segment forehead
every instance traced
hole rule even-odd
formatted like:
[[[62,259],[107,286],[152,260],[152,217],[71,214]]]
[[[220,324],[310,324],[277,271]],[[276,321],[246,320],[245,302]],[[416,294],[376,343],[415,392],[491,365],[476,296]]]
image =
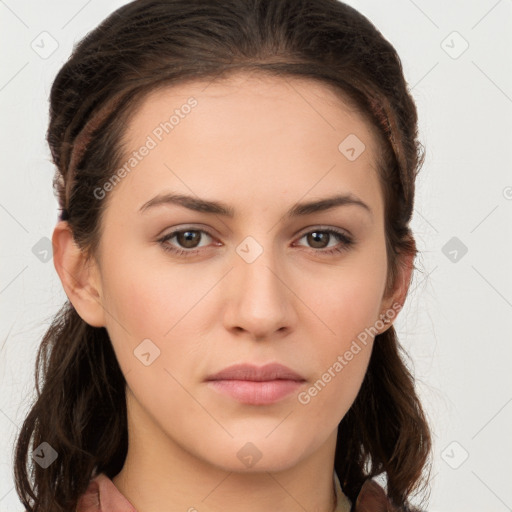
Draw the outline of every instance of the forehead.
[[[324,195],[340,184],[358,195],[368,195],[368,188],[375,189],[377,177],[376,156],[378,152],[374,128],[351,102],[333,87],[315,80],[255,73],[239,73],[222,79],[193,81],[160,87],[148,94],[130,116],[124,135],[125,161],[129,160],[131,154],[151,140],[152,148],[116,189],[117,193],[131,182],[131,192],[141,199],[166,186],[189,193],[206,193],[219,198],[250,187],[253,197],[271,196],[273,190],[297,199],[310,191]],[[343,151],[347,145],[362,153],[355,159],[350,159]]]
[[[263,112],[268,121],[267,128],[288,123],[298,122],[321,128],[319,135],[325,135],[326,131],[339,131],[338,136],[349,126],[365,140],[370,149],[375,150],[376,129],[367,116],[345,92],[332,85],[318,80],[295,76],[283,75],[278,76],[265,72],[240,71],[224,77],[211,79],[189,80],[175,84],[164,84],[153,90],[140,100],[137,106],[132,112],[128,121],[124,139],[131,142],[143,133],[152,133],[155,120],[168,121],[173,112],[180,115],[180,119],[185,118],[180,111],[192,97],[199,107],[194,107],[193,117],[205,119],[206,115],[218,115],[218,128],[227,129],[229,124],[234,125],[236,121],[245,121],[247,130],[262,128],[251,123],[257,118],[256,111]],[[244,118],[248,114],[253,116]]]
[[[356,105],[346,92],[330,83],[308,77],[286,74],[277,74],[262,70],[240,70],[235,72],[225,74],[219,77],[186,78],[176,83],[163,83],[153,89],[146,96],[142,104],[154,101],[159,97],[166,96],[183,97],[194,93],[203,97],[220,98],[232,95],[236,93],[240,96],[246,96],[276,99],[280,98],[293,103],[292,93],[306,102],[305,96],[315,96],[334,107],[356,110]]]

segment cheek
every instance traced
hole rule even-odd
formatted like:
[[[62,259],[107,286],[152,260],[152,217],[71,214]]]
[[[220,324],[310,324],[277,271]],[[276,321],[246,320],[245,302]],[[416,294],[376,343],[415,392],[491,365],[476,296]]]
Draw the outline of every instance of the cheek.
[[[158,348],[162,350],[162,341],[165,335],[179,319],[183,314],[183,303],[187,302],[182,293],[178,294],[175,287],[169,288],[163,280],[162,272],[149,268],[144,260],[135,258],[104,259],[104,274],[106,278],[103,285],[103,300],[107,313],[106,317],[107,329],[119,362],[122,368],[127,371],[135,365],[140,364],[134,356],[134,350],[146,339],[152,340]],[[127,254],[123,248],[117,252]]]
[[[136,260],[129,267],[129,272],[118,266],[109,276],[109,281],[105,291],[105,301],[118,322],[133,336],[143,335],[149,337],[150,333],[160,332],[159,323],[162,327],[166,321],[164,313],[165,308],[169,313],[173,309],[168,296],[164,296],[152,274],[145,271],[141,264],[138,268]]]
[[[148,249],[135,242],[131,243],[119,240],[119,245],[112,253],[131,255],[120,258],[105,258],[103,274],[107,277],[104,288],[104,298],[107,305],[116,314],[116,318],[133,334],[147,336],[151,334],[160,338],[204,295],[208,288],[209,275],[204,275],[205,279],[199,280],[193,269],[166,260],[165,254],[157,248]]]
[[[329,277],[316,282],[316,286],[309,285],[302,293],[308,297],[308,303],[321,321],[315,319],[310,338],[317,340],[311,359],[318,361],[315,383],[305,397],[305,402],[312,396],[320,409],[338,411],[337,416],[342,417],[355,399],[365,374],[373,345],[376,323],[379,318],[381,303],[386,277],[386,255],[377,244],[372,251],[362,252],[332,273]]]
[[[204,300],[209,291],[218,281],[218,273],[205,271],[202,279],[193,269],[160,260],[157,264],[141,258],[129,258],[104,260],[104,275],[108,276],[103,286],[105,309],[111,314],[107,314],[107,329],[115,352],[123,373],[128,374],[133,368],[132,379],[141,372],[141,362],[136,356],[146,345],[158,355],[149,368],[168,368],[180,376],[191,363],[191,353],[202,349],[202,338],[198,334],[201,323],[212,317],[212,303]],[[117,252],[123,254],[130,254],[124,247]],[[146,339],[150,339],[153,344],[140,345]],[[159,383],[154,381],[155,390],[159,388]]]
[[[379,251],[376,246],[375,251],[362,252],[340,264],[338,268],[316,280],[311,280],[304,284],[302,291],[302,296],[307,297],[307,303],[318,318],[323,321],[318,324],[324,326],[323,330],[325,334],[322,338],[334,340],[330,345],[334,346],[339,350],[343,349],[344,345],[366,329],[374,325],[379,316],[386,278],[386,267],[385,252]]]
[[[317,340],[315,348],[310,355],[310,361],[315,361],[315,372],[310,384],[298,398],[298,402],[330,425],[334,429],[353,404],[365,376],[373,346],[374,337],[372,329],[379,311],[376,289],[372,282],[356,281],[353,287],[345,280],[345,287],[328,298],[329,310],[323,309],[325,323],[329,325],[329,332],[323,325],[311,333],[311,338]]]

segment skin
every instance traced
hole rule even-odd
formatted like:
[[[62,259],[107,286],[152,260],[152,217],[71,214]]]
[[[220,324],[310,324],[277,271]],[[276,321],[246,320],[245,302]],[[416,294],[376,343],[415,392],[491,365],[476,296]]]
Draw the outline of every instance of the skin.
[[[237,362],[281,362],[306,378],[299,391],[308,390],[363,331],[394,303],[403,304],[409,282],[411,262],[403,268],[393,293],[385,294],[387,263],[384,229],[384,201],[376,170],[377,143],[372,127],[327,86],[309,80],[240,74],[211,83],[197,82],[165,88],[150,94],[132,117],[125,135],[127,154],[141,146],[157,125],[193,96],[199,103],[108,195],[98,253],[91,261],[74,245],[67,222],[58,222],[53,235],[55,265],[67,294],[80,316],[91,325],[106,327],[127,383],[129,446],[126,463],[113,482],[139,512],[197,511],[332,511],[334,506],[333,468],[337,427],[356,397],[368,365],[373,339],[307,404],[299,403],[296,392],[271,405],[247,405],[212,390],[203,382],[207,376]],[[233,218],[189,210],[174,204],[138,211],[143,204],[165,190],[225,202],[236,211]],[[335,193],[350,193],[368,205],[372,212],[353,204],[290,219],[283,214],[296,203],[329,197]],[[191,251],[182,239],[157,240],[176,229],[207,229],[196,242],[199,254],[181,257],[165,251],[164,245]],[[321,252],[344,243],[324,233],[323,244],[305,235],[316,229],[340,229],[356,241],[342,252],[322,256]],[[356,134],[367,148],[352,162],[337,147],[349,134]],[[148,337],[161,353],[148,367],[133,355],[138,345]],[[250,264],[235,250],[250,235],[264,251]],[[236,453],[250,441],[262,455],[251,468],[243,464]]]

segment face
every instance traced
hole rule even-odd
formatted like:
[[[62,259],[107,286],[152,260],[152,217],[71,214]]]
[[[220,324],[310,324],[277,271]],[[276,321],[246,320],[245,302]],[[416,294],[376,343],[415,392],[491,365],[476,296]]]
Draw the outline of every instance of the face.
[[[96,192],[106,203],[97,260],[98,287],[106,326],[126,381],[131,414],[152,431],[151,441],[184,450],[198,458],[231,471],[251,470],[243,461],[243,455],[262,456],[254,468],[273,471],[292,466],[335,439],[337,427],[355,399],[367,367],[374,337],[368,329],[376,324],[383,310],[387,265],[384,230],[384,203],[376,168],[377,145],[370,125],[327,87],[312,81],[238,74],[214,83],[198,82],[165,88],[150,94],[130,120],[125,136],[126,164],[119,180]],[[277,373],[266,377],[267,382],[227,380],[207,381],[210,376],[234,364],[261,366],[276,362],[295,372],[297,378],[276,380]],[[328,208],[318,207],[324,199],[345,197]],[[191,197],[180,203],[169,199],[173,194]],[[199,208],[200,200],[217,203]],[[298,208],[305,203],[318,203],[316,207]]]

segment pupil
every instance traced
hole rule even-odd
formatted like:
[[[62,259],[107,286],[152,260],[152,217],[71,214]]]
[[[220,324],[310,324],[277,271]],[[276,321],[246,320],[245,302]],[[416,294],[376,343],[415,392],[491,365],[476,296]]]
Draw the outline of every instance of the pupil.
[[[313,238],[313,244],[320,242],[320,247],[325,247],[325,244],[322,245],[321,240],[323,237],[324,239],[324,243],[326,238],[327,233],[317,232],[313,232],[309,235]]]
[[[194,238],[198,239],[198,233],[194,231],[186,231],[178,234],[178,237],[180,237],[180,244],[181,244],[188,248],[192,248],[187,244],[191,242],[193,247]],[[182,243],[181,237],[184,238],[184,243]]]

